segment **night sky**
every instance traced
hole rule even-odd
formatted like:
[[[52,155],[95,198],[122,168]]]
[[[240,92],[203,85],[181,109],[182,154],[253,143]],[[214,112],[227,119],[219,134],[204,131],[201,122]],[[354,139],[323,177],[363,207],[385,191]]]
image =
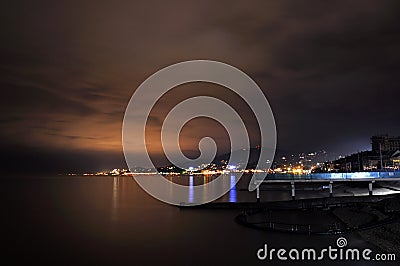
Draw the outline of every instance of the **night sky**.
[[[306,152],[323,149],[334,154],[344,154],[369,149],[370,136],[379,133],[400,134],[399,113],[400,49],[400,1],[361,1],[236,1],[135,1],[9,1],[1,4],[0,80],[2,95],[0,125],[1,169],[16,172],[44,172],[55,173],[92,171],[124,166],[121,142],[121,128],[125,108],[133,92],[147,77],[164,67],[184,60],[207,59],[220,61],[233,65],[250,75],[264,91],[275,114],[278,137],[278,152],[283,153]],[[149,139],[156,142],[163,115],[182,99],[196,95],[213,95],[231,103],[241,112],[253,134],[252,144],[257,144],[257,132],[252,116],[241,101],[224,89],[214,85],[192,84],[176,88],[162,99],[153,113],[148,125]],[[208,132],[214,122],[202,120],[187,125],[182,132],[181,142],[188,154],[196,154],[197,141]],[[227,151],[226,134],[215,124],[215,136],[221,152]],[[155,157],[160,151],[156,143],[151,147]]]

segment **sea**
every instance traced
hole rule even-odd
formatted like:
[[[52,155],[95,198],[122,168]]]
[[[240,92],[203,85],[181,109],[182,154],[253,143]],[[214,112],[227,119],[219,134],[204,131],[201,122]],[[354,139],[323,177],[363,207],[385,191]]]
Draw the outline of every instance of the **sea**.
[[[0,199],[1,207],[0,230],[1,244],[0,255],[1,265],[239,265],[397,265],[398,262],[354,261],[337,261],[326,258],[320,261],[283,261],[276,258],[272,260],[260,260],[256,253],[267,244],[270,249],[317,248],[336,246],[337,235],[320,235],[293,234],[258,230],[242,226],[235,221],[236,216],[243,213],[243,209],[181,208],[163,203],[149,195],[140,187],[132,177],[122,176],[56,176],[2,177],[0,181]],[[256,201],[255,194],[246,191],[246,185],[239,182],[232,190],[217,201],[222,202]],[[284,186],[261,191],[261,200],[290,199],[290,191]],[[345,234],[348,247],[367,248],[377,252],[380,248],[363,240],[357,233]],[[312,191],[302,190],[303,195],[314,193],[326,193],[319,190]],[[175,178],[189,182],[190,176],[181,176]],[[314,218],[324,223],[324,216]]]

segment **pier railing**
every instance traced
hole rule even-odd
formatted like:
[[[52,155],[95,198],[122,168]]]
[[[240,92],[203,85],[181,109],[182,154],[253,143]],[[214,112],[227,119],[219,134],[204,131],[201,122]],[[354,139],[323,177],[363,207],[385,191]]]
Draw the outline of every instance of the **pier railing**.
[[[296,197],[296,183],[326,183],[329,189],[329,196],[332,197],[333,195],[333,183],[346,182],[367,182],[369,195],[373,195],[373,185],[375,182],[379,182],[400,181],[400,174],[399,170],[394,172],[361,172],[339,173],[314,173],[307,175],[295,175],[291,176],[285,175],[275,175],[267,177],[267,179],[263,180],[256,180],[255,183],[257,185],[256,194],[257,202],[260,202],[260,184],[286,183],[290,183],[291,187],[291,194],[293,201]]]

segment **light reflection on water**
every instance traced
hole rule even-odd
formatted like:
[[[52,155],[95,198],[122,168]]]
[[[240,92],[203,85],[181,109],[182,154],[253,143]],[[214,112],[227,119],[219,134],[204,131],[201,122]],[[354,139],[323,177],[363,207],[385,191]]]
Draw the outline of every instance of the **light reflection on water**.
[[[231,175],[230,178],[230,191],[228,192],[229,196],[229,202],[237,202],[237,198],[236,183],[237,178],[235,175]],[[188,202],[193,204],[194,200],[194,186],[199,184],[195,184],[195,179],[193,175],[190,175],[189,178],[188,187],[189,185]],[[203,176],[202,179],[204,180],[196,180],[200,182],[196,182],[203,185],[204,185],[203,189],[205,193],[203,194],[207,196],[208,184],[210,182],[209,177]],[[180,180],[180,183],[185,184],[186,182],[185,183],[186,176],[182,176],[179,178],[184,180]],[[170,176],[169,180],[172,181],[172,179]],[[169,189],[171,190],[172,185]]]
[[[208,201],[209,194],[218,190],[223,190],[224,188],[228,188],[228,192],[224,195],[217,201],[230,202],[238,202],[239,195],[238,194],[238,183],[237,183],[239,176],[233,174],[231,175],[212,176],[202,175],[186,175],[166,176],[165,178],[171,182],[168,190],[168,194],[175,193],[172,183],[173,183],[189,187],[185,199],[183,199],[182,203],[197,203],[199,200],[204,202]],[[219,186],[211,182],[220,177],[223,181]],[[249,180],[243,180],[241,187],[247,187]],[[201,190],[195,190],[197,186],[202,186]],[[252,194],[247,192],[246,194]]]
[[[236,202],[237,200],[236,195],[237,197],[236,190],[236,177],[233,175],[231,175],[231,181],[230,186],[231,184],[231,189],[229,193],[229,202]]]
[[[189,178],[189,202],[192,203],[193,203],[194,197],[194,185],[193,178],[192,174]]]
[[[120,178],[118,177],[114,177],[113,180],[113,185],[112,202],[112,206],[113,206],[112,210],[112,214],[111,215],[113,220],[117,220],[118,218],[118,212],[117,214],[118,209],[119,191],[119,186]]]

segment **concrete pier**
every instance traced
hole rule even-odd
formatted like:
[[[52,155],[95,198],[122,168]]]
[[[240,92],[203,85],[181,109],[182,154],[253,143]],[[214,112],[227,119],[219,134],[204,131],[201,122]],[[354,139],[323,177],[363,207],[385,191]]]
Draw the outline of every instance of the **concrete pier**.
[[[291,196],[292,200],[296,200],[296,189],[295,184],[298,183],[328,183],[329,193],[329,197],[333,197],[333,184],[336,183],[359,182],[364,182],[368,183],[368,194],[372,197],[374,188],[373,184],[379,182],[385,182],[400,181],[400,178],[394,177],[396,178],[350,178],[344,179],[340,178],[336,179],[291,179],[293,180],[288,179],[284,180],[284,179],[279,180],[275,179],[268,179],[260,181],[260,185],[263,184],[268,184],[289,183],[290,181],[291,187]],[[260,189],[258,186],[257,191],[257,202],[260,202]]]

